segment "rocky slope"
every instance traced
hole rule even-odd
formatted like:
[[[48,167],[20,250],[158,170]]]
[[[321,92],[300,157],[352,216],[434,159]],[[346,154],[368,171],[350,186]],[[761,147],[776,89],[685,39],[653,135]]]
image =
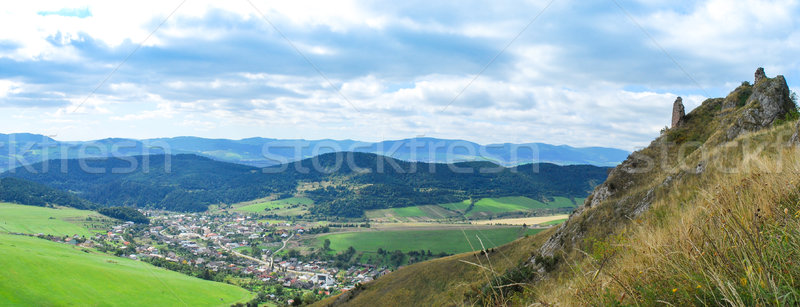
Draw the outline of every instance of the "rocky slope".
[[[709,161],[701,161],[696,165],[682,165],[684,158],[694,152],[702,152],[730,141],[743,134],[767,128],[780,121],[796,118],[797,110],[785,78],[781,75],[771,78],[767,78],[762,67],[756,71],[754,84],[744,83],[726,97],[710,99],[681,119],[678,124],[654,140],[648,147],[633,153],[622,163],[611,171],[607,180],[596,188],[587,199],[540,249],[541,255],[550,257],[581,242],[589,234],[603,236],[614,230],[606,225],[624,225],[628,221],[638,217],[650,207],[655,195],[670,189],[674,178],[700,173]]]

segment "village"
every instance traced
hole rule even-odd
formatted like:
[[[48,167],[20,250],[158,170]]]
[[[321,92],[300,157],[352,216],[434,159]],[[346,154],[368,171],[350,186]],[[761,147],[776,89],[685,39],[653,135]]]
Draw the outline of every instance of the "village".
[[[337,267],[332,260],[308,259],[314,256],[302,255],[296,250],[287,250],[288,243],[319,232],[322,227],[310,227],[305,222],[275,221],[266,221],[239,214],[179,213],[160,211],[146,211],[151,221],[149,225],[144,225],[126,222],[112,226],[107,232],[97,234],[91,238],[77,237],[49,237],[54,241],[90,248],[128,258],[148,262],[157,266],[205,279],[234,284],[259,293],[275,303],[290,305],[300,296],[309,293],[321,298],[353,289],[359,284],[371,281],[390,272],[391,268],[359,263],[350,264],[346,267]]]

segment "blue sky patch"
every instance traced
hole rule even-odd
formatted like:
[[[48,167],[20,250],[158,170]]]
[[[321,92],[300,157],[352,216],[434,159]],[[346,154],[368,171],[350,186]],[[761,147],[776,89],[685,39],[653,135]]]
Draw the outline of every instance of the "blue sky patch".
[[[73,17],[82,18],[91,17],[92,15],[88,7],[82,8],[63,8],[59,10],[55,11],[41,11],[36,14],[43,16],[54,15],[69,17]]]

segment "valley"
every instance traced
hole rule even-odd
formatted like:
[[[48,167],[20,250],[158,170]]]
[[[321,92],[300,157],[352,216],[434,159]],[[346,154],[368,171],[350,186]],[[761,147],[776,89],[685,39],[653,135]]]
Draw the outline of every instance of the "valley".
[[[263,1],[81,1],[5,1],[0,12],[0,307],[353,307],[800,306],[800,60],[800,0],[596,1]]]
[[[195,155],[163,155],[122,158],[48,161],[66,167],[61,172],[47,172],[45,162],[0,174],[0,202],[0,215],[0,254],[6,261],[0,265],[16,283],[0,281],[0,305],[21,302],[60,305],[105,303],[123,305],[283,306],[288,305],[373,306],[376,301],[393,306],[440,305],[523,305],[534,301],[546,305],[612,305],[623,303],[654,305],[665,297],[681,305],[701,305],[721,299],[768,305],[762,294],[781,295],[776,305],[795,305],[800,299],[793,281],[798,269],[782,258],[794,259],[798,242],[798,147],[800,136],[799,111],[782,78],[764,78],[756,86],[744,82],[726,98],[710,99],[688,114],[677,113],[673,128],[665,129],[657,139],[613,169],[588,165],[565,166],[543,163],[505,167],[489,162],[433,163],[409,162],[367,153],[331,153],[266,169],[223,162]],[[133,162],[141,165],[122,172],[109,171]],[[749,121],[752,116],[766,117],[760,126]],[[642,173],[638,168],[650,165],[662,166]],[[86,165],[105,171],[85,172]],[[13,291],[19,283],[26,291]],[[724,278],[727,289],[717,283]]]
[[[295,301],[312,302],[346,292],[408,265],[467,252],[491,250],[513,241],[534,235],[556,224],[551,221],[562,219],[564,213],[574,210],[584,198],[571,196],[543,196],[537,200],[524,196],[477,197],[449,203],[365,210],[360,217],[314,214],[321,208],[314,198],[327,202],[357,199],[337,191],[338,198],[321,198],[314,194],[327,189],[361,190],[377,184],[369,183],[359,185],[339,179],[316,182],[305,179],[292,194],[282,193],[231,204],[213,203],[204,212],[177,212],[154,208],[138,209],[147,217],[146,224],[122,221],[90,211],[58,206],[45,198],[62,192],[52,188],[85,186],[103,177],[113,180],[120,175],[100,174],[84,178],[52,176],[40,183],[29,181],[42,175],[23,171],[22,178],[10,177],[3,178],[20,191],[39,191],[36,197],[22,199],[27,203],[45,206],[0,204],[0,231],[29,240],[49,240],[69,248],[80,248],[85,253],[114,257],[182,274],[191,280],[204,280],[232,285],[251,293],[246,302],[282,305]],[[142,180],[149,176],[181,176],[165,181],[182,183],[196,174],[188,168],[172,173],[164,169],[146,175],[139,172],[136,181],[158,187],[158,181]],[[230,171],[252,174],[248,169],[214,162],[203,166],[208,160],[177,156],[178,162],[194,169],[191,162],[200,163],[202,168],[224,167],[216,176]],[[398,179],[409,174],[377,174],[401,188],[406,184]],[[96,208],[94,203],[76,201],[61,196],[71,204]],[[25,244],[14,244],[8,252],[19,252]],[[59,299],[60,294],[54,293],[38,300]],[[170,298],[154,296],[153,300],[169,302]],[[204,178],[204,182],[214,182],[215,178]],[[515,223],[515,219],[536,223]],[[34,262],[48,260],[31,257]],[[535,176],[551,176],[546,172]],[[151,161],[166,161],[150,157]]]

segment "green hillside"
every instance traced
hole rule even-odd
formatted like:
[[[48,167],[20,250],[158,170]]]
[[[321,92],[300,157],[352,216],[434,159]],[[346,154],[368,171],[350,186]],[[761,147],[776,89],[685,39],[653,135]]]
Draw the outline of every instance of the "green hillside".
[[[308,213],[308,207],[314,204],[311,199],[303,197],[291,197],[272,201],[252,202],[248,202],[235,209],[235,211],[250,213],[268,214],[272,214],[280,216],[289,216],[300,215]]]
[[[68,235],[71,236],[75,234],[88,237],[93,235],[93,231],[103,231],[109,228],[104,227],[110,219],[92,211],[67,208],[48,208],[4,203],[0,203],[0,232],[37,234],[38,233],[60,236]]]
[[[236,302],[247,301],[253,297],[248,291],[229,285],[202,280],[152,266],[142,262],[106,255],[90,250],[30,237],[4,234],[0,234],[0,270],[4,273],[0,280],[0,305],[57,306],[228,306]]]

